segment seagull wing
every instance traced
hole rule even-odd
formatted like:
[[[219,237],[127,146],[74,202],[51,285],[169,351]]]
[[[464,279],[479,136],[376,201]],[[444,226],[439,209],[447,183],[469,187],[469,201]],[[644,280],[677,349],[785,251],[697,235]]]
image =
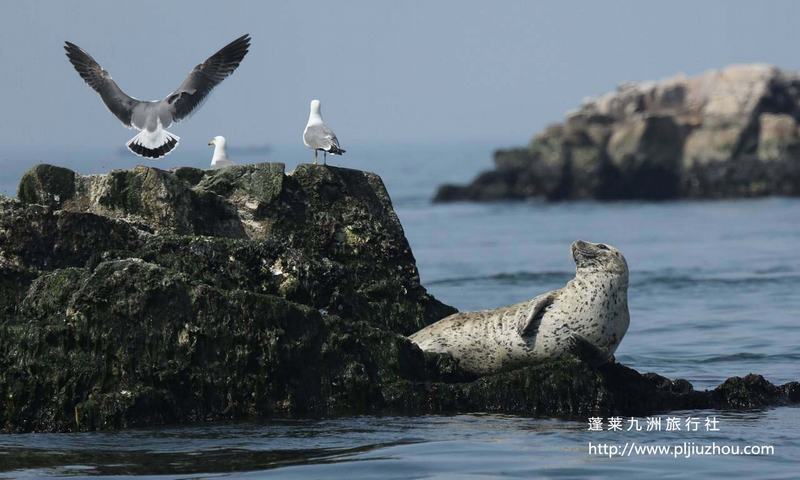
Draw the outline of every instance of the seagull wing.
[[[65,41],[66,56],[84,81],[98,93],[109,110],[127,127],[131,127],[131,120],[133,109],[140,101],[125,94],[112,79],[108,72],[101,67],[89,54],[76,45]]]
[[[308,126],[305,132],[304,137],[305,142],[310,148],[328,150],[332,147],[340,148],[338,140],[334,132],[323,123],[320,123]]]
[[[328,137],[330,141],[332,147],[335,147],[336,150],[341,150],[338,139],[333,131],[329,129],[326,125],[323,124],[324,128],[328,134]]]
[[[189,116],[202,102],[214,87],[220,83],[235,70],[248,52],[250,44],[250,36],[246,34],[228,44],[202,63],[196,66],[182,84],[162,102],[171,115],[173,121],[179,121]]]

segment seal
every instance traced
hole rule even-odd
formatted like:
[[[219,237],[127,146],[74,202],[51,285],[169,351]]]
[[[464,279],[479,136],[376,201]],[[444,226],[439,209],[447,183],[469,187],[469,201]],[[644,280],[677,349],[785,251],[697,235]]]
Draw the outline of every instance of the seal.
[[[578,240],[571,245],[572,256],[576,265],[576,276],[562,288],[545,293],[525,302],[490,310],[457,313],[444,318],[408,337],[424,351],[451,354],[464,370],[480,375],[490,374],[566,354],[577,355],[592,363],[601,364],[610,360],[628,328],[630,319],[627,301],[628,275],[627,262],[619,250],[609,245]]]

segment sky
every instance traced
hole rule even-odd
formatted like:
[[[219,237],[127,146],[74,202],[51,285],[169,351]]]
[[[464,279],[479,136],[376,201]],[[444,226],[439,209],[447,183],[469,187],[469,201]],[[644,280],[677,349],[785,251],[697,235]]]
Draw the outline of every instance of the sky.
[[[612,90],[622,82],[664,78],[682,72],[690,75],[734,63],[765,62],[800,71],[797,25],[800,2],[702,1],[643,2],[639,1],[293,1],[24,1],[3,1],[0,23],[0,144],[4,147],[54,146],[119,148],[135,133],[122,126],[72,68],[63,54],[63,41],[70,40],[88,51],[129,95],[142,99],[162,99],[180,84],[193,67],[243,32],[253,35],[252,49],[237,71],[214,90],[206,103],[188,120],[170,128],[186,144],[204,146],[213,135],[226,135],[231,145],[299,144],[312,98],[321,99],[323,116],[346,148],[348,144],[449,144],[492,142],[500,146],[526,143],[534,133],[559,120],[585,98]]]

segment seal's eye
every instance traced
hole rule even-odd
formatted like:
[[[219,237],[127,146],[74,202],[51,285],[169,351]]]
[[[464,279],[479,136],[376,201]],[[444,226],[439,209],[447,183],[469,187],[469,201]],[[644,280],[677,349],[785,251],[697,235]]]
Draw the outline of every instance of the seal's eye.
[[[597,244],[597,247],[600,249],[605,250],[609,250],[609,248],[604,244]]]

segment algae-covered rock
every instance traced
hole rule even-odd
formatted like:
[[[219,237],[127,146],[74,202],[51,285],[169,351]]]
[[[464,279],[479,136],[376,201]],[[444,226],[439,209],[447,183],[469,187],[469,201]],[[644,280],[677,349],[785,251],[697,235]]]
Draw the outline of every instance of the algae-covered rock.
[[[596,369],[576,359],[566,358],[482,378],[464,372],[451,356],[423,352],[404,336],[456,311],[429,295],[420,283],[415,261],[381,179],[374,174],[334,167],[303,165],[287,176],[282,164],[258,164],[207,171],[183,168],[172,172],[144,167],[85,177],[54,167],[38,166],[24,176],[19,200],[0,197],[0,431],[79,431],[184,422],[278,416],[485,411],[541,415],[624,414],[693,407],[745,408],[800,400],[797,383],[777,387],[756,376],[730,380],[713,392],[694,392],[688,382],[641,374],[617,364]],[[646,133],[635,133],[632,142],[648,142]],[[75,191],[63,197],[68,181]]]
[[[81,176],[59,167],[39,166],[24,174],[19,201],[0,197],[0,369],[0,425],[6,430],[80,430],[206,419],[369,410],[382,404],[382,384],[401,378],[424,378],[426,357],[402,336],[456,311],[431,297],[420,284],[414,259],[381,179],[370,173],[324,166],[301,166],[291,175],[285,175],[283,164],[259,164],[209,171],[182,169],[172,172],[143,166],[102,175]]]
[[[20,181],[18,192],[18,197],[25,202],[58,207],[64,202],[71,199],[75,194],[75,173],[71,170],[53,165],[41,164],[26,172]]]
[[[66,269],[47,273],[35,281],[19,309],[27,321],[10,326],[14,336],[22,341],[10,353],[10,365],[3,375],[7,388],[5,407],[6,422],[13,418],[15,429],[60,430],[116,427],[211,418],[234,418],[253,414],[296,413],[313,409],[315,382],[310,369],[300,367],[318,354],[323,320],[317,311],[276,297],[239,290],[222,290],[203,284],[195,284],[185,275],[136,258],[99,263],[94,269]]]
[[[19,268],[46,270],[71,266],[83,266],[92,259],[97,258],[110,250],[121,249],[136,249],[144,237],[139,230],[128,223],[95,214],[58,210],[38,205],[30,205],[0,196],[0,264],[13,265]]]
[[[687,380],[671,380],[656,374],[641,374],[625,366],[615,363],[595,368],[575,358],[564,358],[468,381],[442,382],[398,382],[385,394],[389,404],[398,411],[409,413],[491,412],[495,413],[583,418],[599,415],[642,416],[662,411],[689,409],[748,409],[799,403],[800,389],[796,381],[777,387],[758,375],[731,378],[714,390],[696,391]]]
[[[260,293],[272,293],[337,315],[369,321],[406,335],[456,310],[433,299],[420,284],[414,259],[382,181],[375,174],[339,168],[302,165],[291,175],[285,175],[283,164],[258,164],[199,172],[180,168],[180,174],[143,166],[104,175],[74,176],[75,194],[57,210],[36,204],[37,195],[24,201],[0,200],[0,241],[3,259],[14,264],[47,270],[65,266],[82,266],[105,259],[135,257],[163,264],[192,275],[204,275],[204,281],[248,288]]]

